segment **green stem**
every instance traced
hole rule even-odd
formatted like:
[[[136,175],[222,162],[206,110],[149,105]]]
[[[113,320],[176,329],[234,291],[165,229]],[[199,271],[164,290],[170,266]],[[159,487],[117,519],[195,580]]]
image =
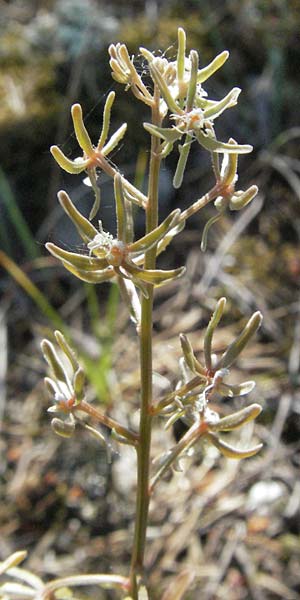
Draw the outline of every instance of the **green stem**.
[[[131,563],[130,579],[131,583],[131,594],[134,600],[138,598],[138,585],[137,578],[143,575],[147,525],[150,495],[149,494],[150,460],[152,416],[152,341],[153,307],[153,285],[148,284],[149,298],[142,297],[141,310],[140,352],[141,390],[141,403],[139,437],[139,445],[137,449],[137,489],[135,529]],[[149,172],[148,200],[146,211],[146,233],[150,233],[158,224],[158,198],[159,176],[161,159],[159,155],[160,141],[156,136],[151,137],[151,154]],[[152,113],[152,123],[160,126],[159,103],[159,92],[155,85]],[[149,249],[145,256],[145,269],[155,269],[156,261],[156,247]]]
[[[200,436],[205,430],[205,423],[204,425],[198,422],[195,422],[181,439],[175,447],[170,451],[165,460],[153,477],[150,484],[150,493],[152,493],[155,485],[162,476],[168,470],[183,451],[186,450],[194,444]]]

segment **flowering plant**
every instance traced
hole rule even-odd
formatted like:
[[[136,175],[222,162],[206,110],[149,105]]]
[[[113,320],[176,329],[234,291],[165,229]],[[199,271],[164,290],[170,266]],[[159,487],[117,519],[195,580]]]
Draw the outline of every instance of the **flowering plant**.
[[[112,76],[151,110],[151,121],[143,124],[151,139],[151,146],[147,195],[127,180],[107,158],[124,136],[127,127],[125,123],[108,139],[111,114],[115,93],[109,94],[104,107],[102,130],[97,145],[93,145],[84,123],[81,106],[75,103],[71,111],[76,136],[83,155],[71,161],[56,145],[50,149],[59,166],[71,174],[86,174],[96,197],[88,220],[81,214],[65,191],[57,193],[60,205],[77,229],[85,245],[85,254],[68,251],[50,242],[46,248],[68,271],[81,280],[95,284],[110,280],[118,285],[134,322],[139,340],[140,398],[139,424],[136,430],[119,422],[87,401],[85,390],[85,374],[68,340],[57,330],[53,340],[42,340],[42,350],[50,370],[50,376],[45,378],[45,384],[54,402],[48,411],[60,414],[51,420],[54,433],[67,438],[74,437],[77,425],[82,425],[102,443],[109,444],[101,431],[103,424],[119,443],[132,445],[137,455],[137,481],[135,527],[132,543],[131,564],[126,576],[115,574],[97,574],[67,577],[45,584],[16,565],[24,558],[24,553],[17,553],[2,564],[1,569],[24,583],[5,583],[0,590],[0,597],[7,599],[19,596],[44,600],[61,597],[62,589],[94,584],[119,590],[123,598],[134,600],[148,598],[147,574],[144,568],[150,499],[163,475],[185,454],[197,446],[210,443],[226,457],[240,459],[255,455],[262,448],[260,443],[250,448],[236,447],[218,435],[236,429],[260,415],[261,407],[256,402],[222,418],[210,406],[212,399],[247,395],[254,387],[254,382],[232,383],[229,379],[231,367],[261,325],[262,317],[258,311],[254,313],[238,336],[219,357],[212,352],[213,334],[224,312],[226,300],[222,297],[217,303],[204,337],[202,361],[196,356],[187,335],[181,334],[180,376],[172,391],[157,399],[153,390],[153,304],[155,288],[185,275],[185,266],[169,270],[158,269],[157,260],[176,235],[180,234],[188,218],[213,201],[217,212],[207,223],[202,234],[202,251],[206,248],[208,228],[227,210],[240,210],[255,197],[258,188],[253,184],[246,190],[236,190],[238,155],[252,151],[249,144],[239,144],[232,138],[224,142],[218,140],[215,131],[215,120],[226,110],[236,105],[241,90],[235,87],[221,100],[210,99],[202,85],[227,61],[228,52],[222,52],[207,67],[199,68],[198,53],[193,49],[187,57],[185,32],[179,28],[177,60],[172,61],[141,48],[141,54],[147,62],[152,88],[142,78],[124,44],[111,45],[109,49]],[[177,146],[179,157],[173,180],[174,187],[179,188],[182,183],[191,146],[195,142],[211,155],[215,180],[213,187],[184,210],[175,209],[160,223],[158,206],[159,192],[159,176],[162,160]],[[98,176],[101,169],[113,180],[117,228],[116,236],[104,230],[100,219],[97,227],[91,222],[100,208],[100,192]],[[161,456],[152,457],[151,434],[155,417],[166,419],[166,428],[180,419],[187,425],[187,431],[177,443]],[[171,583],[163,598],[180,600],[191,583],[191,575],[183,573]],[[134,204],[145,211],[145,234],[136,241],[132,208]],[[93,427],[82,418],[82,413],[96,421],[98,427]],[[221,166],[219,160],[220,153],[224,156]]]

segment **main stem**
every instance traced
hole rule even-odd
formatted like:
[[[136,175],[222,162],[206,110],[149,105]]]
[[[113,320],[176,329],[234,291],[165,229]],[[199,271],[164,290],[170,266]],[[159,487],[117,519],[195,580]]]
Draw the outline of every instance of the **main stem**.
[[[153,317],[153,285],[149,284],[148,289],[149,297],[142,296],[141,308],[140,351],[141,395],[140,423],[139,434],[139,444],[137,448],[137,487],[135,527],[130,576],[131,586],[131,594],[134,600],[138,598],[138,586],[137,577],[143,575],[147,524],[148,520],[149,500],[150,451],[151,447],[152,405],[152,339]],[[151,153],[149,171],[148,198],[146,213],[146,233],[150,232],[158,225],[158,195],[160,164],[161,160],[159,155],[160,143],[158,138],[151,136]],[[154,102],[152,110],[152,123],[160,126],[161,120],[159,113],[159,91],[154,89]],[[145,254],[145,269],[154,269],[156,262],[156,248],[152,248]]]

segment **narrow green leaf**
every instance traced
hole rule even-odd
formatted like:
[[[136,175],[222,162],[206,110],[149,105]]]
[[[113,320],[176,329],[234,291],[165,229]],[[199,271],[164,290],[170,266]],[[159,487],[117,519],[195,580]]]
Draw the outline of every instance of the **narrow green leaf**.
[[[66,328],[64,323],[58,312],[52,307],[47,298],[35,285],[24,272],[21,268],[16,265],[5,253],[0,251],[0,265],[2,265],[23,290],[31,297],[42,313],[47,318],[57,327],[65,331]]]
[[[0,189],[1,199],[5,207],[10,220],[15,229],[19,239],[22,244],[28,258],[33,259],[39,256],[38,248],[32,233],[25,220],[19,207],[15,196],[9,183],[8,179],[2,169],[0,167]],[[6,240],[9,248],[11,241],[7,233],[5,226],[5,221],[1,222],[1,229],[0,233],[2,239]],[[16,244],[16,239],[12,241]]]

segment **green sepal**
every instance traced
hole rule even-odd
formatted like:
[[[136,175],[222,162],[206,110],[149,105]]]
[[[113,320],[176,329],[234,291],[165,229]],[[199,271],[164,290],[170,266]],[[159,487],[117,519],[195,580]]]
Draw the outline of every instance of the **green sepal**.
[[[149,68],[150,74],[153,80],[157,85],[160,91],[162,96],[166,103],[170,111],[176,114],[180,114],[183,112],[177,104],[170,92],[167,84],[163,76],[157,67],[154,60],[149,62]]]
[[[77,269],[67,262],[62,263],[65,268],[79,279],[88,283],[98,284],[109,280],[115,275],[114,270],[111,266],[107,268],[102,271],[92,271],[90,272],[85,270]]]
[[[197,80],[198,83],[203,83],[213,75],[215,71],[222,67],[224,63],[225,63],[229,56],[229,52],[227,51],[223,51],[212,60],[210,64],[198,71]]]
[[[16,567],[27,557],[28,552],[24,550],[22,551],[16,551],[3,561],[0,562],[0,576],[4,573],[9,569]],[[38,584],[41,588],[43,587],[43,583],[41,579],[36,576],[33,575],[33,574],[29,574],[36,580],[37,586],[37,590],[38,588]]]
[[[189,369],[194,373],[195,373],[194,360],[195,356],[190,342],[188,338],[185,334],[181,334],[179,335],[181,346],[182,352],[186,363]]]
[[[100,207],[100,200],[101,198],[100,193],[100,189],[97,183],[97,180],[96,171],[95,167],[91,167],[86,169],[87,175],[94,193],[95,198],[94,201],[92,208],[89,215],[89,220],[92,220],[96,215]]]
[[[180,341],[183,354],[186,363],[188,367],[192,372],[192,373],[201,375],[206,378],[206,370],[196,358],[192,347],[190,342],[188,338],[185,334],[180,334]]]
[[[156,254],[157,256],[161,254],[171,242],[176,235],[177,235],[184,229],[186,222],[185,220],[181,220],[177,225],[171,229],[166,234],[158,244]]]
[[[170,213],[170,214],[161,224],[152,231],[141,238],[139,240],[128,245],[128,251],[131,253],[137,253],[144,252],[148,250],[158,243],[169,231],[177,225],[181,213],[180,209],[176,209]]]
[[[204,252],[206,251],[207,245],[208,233],[212,226],[217,222],[218,222],[221,217],[221,212],[220,212],[216,215],[215,215],[208,220],[204,227],[202,235],[201,244],[201,251]]]
[[[243,145],[238,144],[234,145],[229,143],[221,142],[217,140],[211,136],[203,133],[201,130],[196,130],[194,134],[200,145],[211,152],[223,153],[223,152],[243,154],[251,152],[254,148],[252,146],[247,144]]]
[[[180,188],[182,183],[183,178],[190,150],[192,141],[193,141],[191,135],[186,135],[185,142],[183,145],[178,146],[179,153],[179,157],[176,169],[173,180],[173,187],[176,189]]]
[[[190,62],[191,66],[190,77],[188,87],[186,105],[186,112],[190,112],[193,109],[195,97],[197,89],[197,78],[199,59],[198,53],[194,50],[191,50],[189,57]]]
[[[151,124],[146,122],[147,123],[143,123],[143,126],[146,131],[152,135],[164,140],[169,143],[173,144],[177,140],[181,138],[184,133],[184,131],[181,132],[180,130],[174,127],[170,128],[165,128],[157,126]]]
[[[238,158],[238,154],[234,153],[229,153],[231,154],[227,154],[227,164],[222,175],[222,183],[226,186],[228,186],[235,183],[237,176]],[[235,147],[238,143],[232,138],[227,141]]]
[[[209,426],[211,431],[230,431],[236,429],[253,420],[261,413],[262,409],[260,405],[256,404],[252,404],[234,413],[222,418],[216,423]]]
[[[44,383],[50,398],[53,399],[53,398],[57,392],[57,386],[54,381],[50,378],[49,377],[45,377],[44,379]]]
[[[262,314],[258,311],[253,314],[240,334],[228,347],[222,356],[216,367],[216,369],[226,368],[230,367],[247,344],[251,338],[256,333],[262,322]]]
[[[71,160],[67,158],[58,146],[54,145],[50,147],[50,151],[52,155],[61,168],[67,172],[71,174],[79,174],[87,168],[90,162],[90,159],[83,159]]]
[[[73,349],[71,348],[63,334],[58,330],[57,329],[54,333],[55,338],[62,351],[63,351],[65,355],[68,359],[74,371],[78,370],[79,364],[76,355]]]
[[[170,142],[164,141],[161,146],[161,149],[159,154],[161,159],[164,159],[172,152],[174,144]]]
[[[254,388],[255,386],[255,382],[253,381],[247,381],[240,384],[234,385],[226,384],[222,383],[218,384],[217,389],[220,394],[226,397],[233,397],[246,395],[251,392]]]
[[[125,205],[125,201],[122,184],[122,179],[121,174],[117,173],[114,178],[114,191],[116,206],[117,230],[117,239],[124,241],[126,237],[126,222]]]
[[[83,400],[84,396],[84,387],[86,378],[85,375],[84,371],[80,366],[75,373],[74,375],[73,384],[76,399],[75,406],[81,402]]]
[[[115,93],[116,92],[112,91],[108,94],[105,104],[103,112],[103,122],[102,129],[99,140],[97,146],[97,150],[101,150],[103,147],[105,143],[107,138],[110,125],[111,108],[115,99]]]
[[[232,210],[236,210],[236,211],[240,210],[250,203],[257,194],[259,188],[255,185],[251,185],[245,192],[239,191],[235,192],[231,197],[229,201],[229,208]]]
[[[67,262],[74,267],[81,270],[90,271],[95,271],[109,267],[106,258],[92,257],[67,251],[61,248],[50,242],[46,244],[47,250],[55,257],[64,262]]]
[[[93,239],[98,233],[97,229],[91,224],[89,220],[84,217],[77,209],[66,192],[61,190],[58,194],[58,199],[61,205],[64,210],[76,227],[79,234],[86,243]]]
[[[127,264],[126,266],[126,270],[124,267],[116,267],[115,270],[118,275],[122,278],[130,280],[141,292],[144,297],[148,299],[149,297],[149,292],[147,284],[142,281],[134,276],[127,268]]]
[[[213,433],[209,433],[204,437],[207,437],[212,444],[227,458],[240,459],[248,458],[253,456],[259,452],[263,446],[263,444],[259,444],[251,448],[243,450],[235,448],[219,438]]]
[[[75,422],[73,421],[64,421],[58,418],[53,418],[51,422],[51,427],[54,432],[61,437],[68,438],[72,437],[75,431]]]
[[[207,369],[211,370],[212,366],[212,340],[213,334],[221,319],[225,309],[226,303],[226,298],[222,296],[218,301],[215,309],[212,315],[206,330],[204,340],[204,350],[205,364]]]
[[[237,104],[238,97],[241,91],[241,88],[233,88],[223,99],[218,102],[213,106],[204,110],[204,118],[206,119],[215,118],[222,114],[225,110],[234,106]]]
[[[141,269],[132,263],[130,265],[127,260],[125,267],[128,272],[136,279],[152,284],[156,286],[163,285],[168,282],[174,280],[183,275],[186,269],[185,267],[181,267],[176,269],[170,270],[153,270]]]
[[[179,27],[178,30],[178,40],[177,63],[177,75],[179,90],[179,99],[181,99],[181,89],[180,91],[181,86],[184,81],[185,62],[186,44],[186,36],[185,32],[183,28]]]
[[[118,129],[111,137],[105,146],[103,147],[102,152],[103,156],[105,156],[113,151],[124,136],[127,129],[127,124],[123,123]]]
[[[77,103],[72,106],[71,111],[72,118],[76,137],[79,144],[82,149],[87,156],[90,156],[94,151],[92,143],[89,135],[86,129],[83,121],[82,110],[81,105]]]
[[[54,375],[57,380],[65,383],[68,385],[69,381],[65,370],[55,351],[54,347],[51,342],[46,339],[44,339],[41,344],[41,348],[44,356]]]

